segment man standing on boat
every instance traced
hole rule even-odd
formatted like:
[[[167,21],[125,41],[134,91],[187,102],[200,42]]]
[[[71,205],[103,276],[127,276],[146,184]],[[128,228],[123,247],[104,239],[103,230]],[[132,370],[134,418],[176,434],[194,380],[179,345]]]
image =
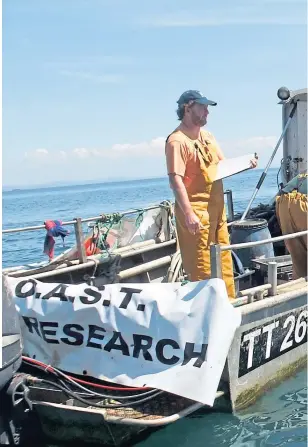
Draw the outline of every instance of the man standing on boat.
[[[208,106],[215,106],[216,102],[209,100],[196,90],[190,90],[183,93],[177,102],[178,106],[177,114],[181,124],[167,137],[165,151],[167,168],[170,184],[175,196],[175,213],[178,238],[183,262],[183,266],[191,281],[209,279],[211,274],[210,257],[210,245],[215,242],[224,245],[229,245],[229,237],[224,202],[223,180],[215,180],[218,162],[225,157],[211,132],[200,129],[207,124]],[[227,289],[229,298],[235,298],[235,290],[232,259],[230,251],[223,251],[222,256],[222,273]],[[256,167],[256,161],[252,160],[252,167]]]
[[[307,189],[308,173],[306,172],[297,175],[281,189],[276,199],[276,215],[283,235],[297,232],[306,231],[308,226],[308,212]],[[286,240],[285,243],[288,250],[291,256],[293,265],[293,279],[296,279],[307,276],[307,236],[303,236],[292,239]]]

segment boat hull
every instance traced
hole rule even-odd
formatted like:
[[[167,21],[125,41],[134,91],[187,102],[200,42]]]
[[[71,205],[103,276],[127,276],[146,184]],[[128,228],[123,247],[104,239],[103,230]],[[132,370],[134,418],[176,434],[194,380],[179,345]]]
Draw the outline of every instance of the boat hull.
[[[38,417],[44,436],[55,441],[80,441],[94,443],[101,445],[119,445],[137,437],[174,422],[196,412],[227,411],[237,413],[253,404],[261,395],[306,365],[307,356],[307,284],[287,289],[284,293],[242,306],[242,324],[237,330],[230,348],[214,407],[208,407],[181,397],[166,393],[155,402],[138,409],[110,410],[86,406],[60,392],[32,387],[30,393],[34,410]]]
[[[230,390],[230,397],[233,411],[239,411],[249,406],[257,400],[264,392],[292,375],[307,364],[307,291],[305,287],[300,290],[289,292],[244,306],[242,312],[242,322],[240,328],[236,332],[228,356],[226,373],[228,378]]]

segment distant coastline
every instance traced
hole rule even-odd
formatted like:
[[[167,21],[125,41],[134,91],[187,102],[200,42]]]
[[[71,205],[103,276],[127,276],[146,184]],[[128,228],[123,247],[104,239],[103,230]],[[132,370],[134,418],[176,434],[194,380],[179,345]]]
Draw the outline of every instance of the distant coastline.
[[[93,185],[110,184],[123,183],[127,182],[128,183],[144,181],[161,180],[166,180],[166,176],[161,175],[157,176],[143,178],[143,177],[138,178],[132,177],[133,178],[125,177],[119,177],[104,179],[86,180],[79,182],[77,180],[68,182],[62,181],[55,182],[42,184],[32,185],[2,185],[2,192],[16,192],[30,190],[37,190],[55,188],[78,187]],[[269,169],[272,171],[276,171],[280,168],[276,167],[273,167]],[[254,171],[263,171],[259,168]]]
[[[118,183],[147,181],[164,179],[167,177],[161,176],[154,176],[156,177],[138,178],[123,178],[105,179],[85,180],[79,183],[77,180],[69,182],[62,181],[42,184],[32,185],[2,185],[2,192],[15,192],[28,190],[32,190],[43,189],[72,187],[94,185],[109,184]]]

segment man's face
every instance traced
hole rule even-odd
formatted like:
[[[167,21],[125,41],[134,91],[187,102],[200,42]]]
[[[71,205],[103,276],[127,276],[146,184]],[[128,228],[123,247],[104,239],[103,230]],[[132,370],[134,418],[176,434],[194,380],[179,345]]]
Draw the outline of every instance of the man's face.
[[[202,127],[207,123],[207,117],[209,113],[207,105],[203,105],[198,103],[193,103],[189,108],[190,117],[192,122],[195,126]]]

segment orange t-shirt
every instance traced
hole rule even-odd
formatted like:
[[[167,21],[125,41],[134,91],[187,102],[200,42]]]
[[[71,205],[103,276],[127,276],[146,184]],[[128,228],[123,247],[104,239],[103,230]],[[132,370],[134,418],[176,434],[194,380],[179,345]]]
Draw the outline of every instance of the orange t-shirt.
[[[167,169],[168,174],[176,174],[184,177],[184,184],[196,175],[200,173],[200,163],[197,155],[197,151],[195,147],[195,143],[204,143],[209,140],[211,142],[211,146],[217,150],[219,159],[220,157],[218,145],[214,137],[210,132],[202,130],[200,132],[200,140],[192,140],[181,131],[177,130],[170,135],[166,144],[165,150]]]

